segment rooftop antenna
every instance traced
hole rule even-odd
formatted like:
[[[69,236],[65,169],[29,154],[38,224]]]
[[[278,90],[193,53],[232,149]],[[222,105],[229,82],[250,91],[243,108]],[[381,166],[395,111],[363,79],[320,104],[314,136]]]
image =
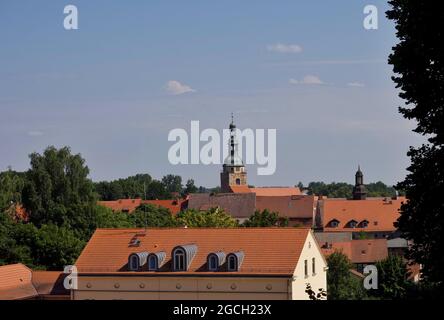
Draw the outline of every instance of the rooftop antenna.
[[[145,220],[144,222],[145,234],[147,230],[147,218],[146,207],[146,203],[144,203],[144,220]],[[146,202],[146,183],[144,180],[144,199]]]

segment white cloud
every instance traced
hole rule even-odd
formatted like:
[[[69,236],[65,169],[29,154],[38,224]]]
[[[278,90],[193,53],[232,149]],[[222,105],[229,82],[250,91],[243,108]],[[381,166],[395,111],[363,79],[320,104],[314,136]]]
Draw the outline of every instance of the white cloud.
[[[347,86],[352,87],[365,87],[365,84],[357,82],[351,82],[347,84]]]
[[[300,45],[292,44],[288,44],[276,43],[278,44],[268,45],[267,47],[268,51],[282,53],[301,53],[303,50],[301,46]]]
[[[42,136],[43,134],[43,132],[39,131],[30,131],[29,130],[28,135],[33,137]]]
[[[192,89],[190,86],[183,84],[178,81],[174,80],[169,80],[166,86],[166,88],[167,92],[172,95],[179,95],[191,92],[196,92],[196,90]]]
[[[313,75],[306,75],[302,80],[298,80],[294,79],[293,78],[289,80],[289,83],[295,85],[321,85],[325,83],[318,77]]]

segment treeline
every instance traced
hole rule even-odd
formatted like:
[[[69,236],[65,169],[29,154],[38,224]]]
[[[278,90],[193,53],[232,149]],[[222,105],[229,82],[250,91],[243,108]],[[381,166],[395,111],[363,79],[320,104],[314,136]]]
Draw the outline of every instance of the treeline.
[[[160,180],[153,179],[149,174],[136,174],[138,175],[111,181],[102,181],[93,184],[99,200],[107,201],[121,199],[131,199],[138,198],[146,200],[161,200],[168,199],[193,193],[215,192],[220,188],[213,188],[197,187],[193,179],[188,179],[184,185],[183,185],[181,176],[169,174],[165,176]]]
[[[353,185],[343,182],[336,183],[336,182],[329,183],[319,182],[311,182],[305,187],[300,181],[297,187],[307,190],[307,194],[312,194],[325,196],[331,198],[352,198]],[[367,190],[367,197],[394,197],[397,195],[404,195],[404,192],[398,191],[392,186],[388,186],[382,182],[378,181],[380,182],[370,183],[365,185]]]

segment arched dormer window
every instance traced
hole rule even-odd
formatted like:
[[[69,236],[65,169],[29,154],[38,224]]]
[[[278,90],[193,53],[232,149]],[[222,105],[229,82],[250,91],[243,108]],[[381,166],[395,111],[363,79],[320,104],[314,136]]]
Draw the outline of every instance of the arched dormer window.
[[[139,253],[134,253],[129,256],[128,261],[128,270],[133,271],[139,271],[141,268],[146,262],[148,254],[147,252],[141,252]]]
[[[172,254],[173,262],[173,271],[187,271],[197,251],[197,246],[193,244],[189,244],[191,245],[186,245],[177,247],[173,250]]]
[[[235,272],[239,271],[239,270],[244,258],[244,254],[243,251],[237,251],[239,252],[230,253],[227,257],[227,271]]]
[[[138,256],[136,255],[131,255],[129,259],[129,270],[134,271],[138,271],[139,269],[139,265],[140,265]]]
[[[236,179],[236,185],[240,185],[241,184],[241,180],[239,179],[240,178]]]
[[[151,253],[148,257],[148,270],[151,271],[158,271],[160,268],[164,263],[166,255],[166,253],[162,251],[162,252]]]
[[[184,250],[180,248],[179,248],[175,250],[174,255],[174,270],[177,271],[186,271],[185,254]]]
[[[218,267],[218,260],[216,256],[212,255],[210,255],[208,259],[208,267],[209,271],[217,271]]]
[[[211,271],[218,271],[220,267],[224,264],[225,260],[226,257],[224,252],[220,251],[215,253],[210,253],[207,258],[208,270]]]
[[[156,271],[158,269],[158,265],[157,258],[155,255],[150,255],[148,259],[148,269],[151,271]]]

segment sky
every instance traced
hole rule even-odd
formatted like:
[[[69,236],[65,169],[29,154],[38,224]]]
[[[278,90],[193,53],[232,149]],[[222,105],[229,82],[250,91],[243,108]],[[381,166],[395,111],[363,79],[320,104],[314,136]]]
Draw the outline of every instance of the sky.
[[[0,9],[0,169],[26,170],[29,166],[29,153],[42,151],[48,146],[70,146],[73,153],[79,153],[85,158],[93,181],[117,179],[139,173],[148,173],[157,179],[169,173],[182,175],[183,179],[193,178],[196,184],[211,187],[219,184],[220,165],[171,165],[168,160],[168,151],[174,142],[167,141],[170,130],[181,127],[189,133],[191,120],[199,120],[201,129],[210,128],[221,130],[228,127],[232,111],[239,129],[277,129],[277,170],[272,176],[257,176],[255,165],[247,166],[249,183],[258,186],[287,186],[314,181],[352,181],[359,163],[368,182],[377,181],[394,184],[405,176],[409,160],[406,155],[409,145],[419,145],[423,140],[411,131],[415,124],[402,118],[396,109],[403,104],[391,79],[392,67],[387,64],[387,58],[397,41],[393,24],[385,18],[386,2],[377,0],[371,2],[358,0],[337,1],[334,5],[321,0],[279,1],[238,0],[210,1],[133,0],[123,1],[112,0],[80,1],[71,0],[23,1],[1,0]],[[363,29],[364,7],[369,4],[376,5],[379,15],[377,31]],[[65,30],[63,8],[70,3],[78,8],[78,30]]]

